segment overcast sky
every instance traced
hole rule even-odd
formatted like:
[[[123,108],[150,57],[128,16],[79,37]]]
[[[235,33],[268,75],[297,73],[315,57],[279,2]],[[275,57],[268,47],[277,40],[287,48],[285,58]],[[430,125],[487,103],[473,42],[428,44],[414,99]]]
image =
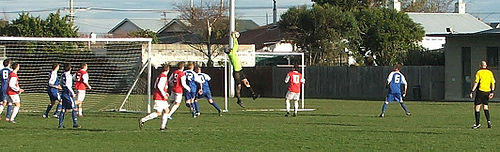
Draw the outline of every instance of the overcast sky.
[[[76,15],[75,22],[80,29],[80,32],[89,32],[106,33],[119,22],[125,18],[162,18],[162,13],[151,11],[114,11],[92,10],[77,10]],[[5,12],[0,17],[10,20],[17,18],[19,11],[39,11],[31,13],[34,15],[40,15],[44,17],[49,13],[55,10],[67,7],[69,6],[69,0],[0,0],[0,11]],[[146,9],[173,10],[175,3],[189,2],[189,0],[74,0],[75,7],[92,8],[106,8],[129,9]],[[272,22],[272,0],[236,0],[237,16],[243,19],[251,19],[261,25]],[[466,11],[477,17],[482,19],[487,22],[496,22],[500,21],[500,0],[464,0],[467,4]],[[278,10],[278,14],[281,14],[287,10],[287,8],[300,5],[313,5],[309,0],[277,0]],[[172,19],[178,15],[174,13],[167,13],[167,18]],[[204,0],[194,0],[195,4],[198,4]],[[63,11],[64,15],[69,12]],[[266,13],[268,17],[266,19]]]

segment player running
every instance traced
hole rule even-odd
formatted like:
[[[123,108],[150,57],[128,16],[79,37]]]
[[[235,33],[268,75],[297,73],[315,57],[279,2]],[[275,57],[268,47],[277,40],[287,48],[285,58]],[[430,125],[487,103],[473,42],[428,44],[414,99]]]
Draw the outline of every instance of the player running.
[[[201,92],[203,88],[202,87],[201,82],[199,78],[197,73],[193,71],[194,69],[194,65],[193,63],[189,63],[187,67],[189,68],[184,72],[185,76],[181,78],[182,84],[184,88],[185,94],[186,104],[191,110],[193,117],[196,118],[199,114],[199,107],[197,102],[193,102],[197,94]]]
[[[211,78],[208,74],[202,73],[201,68],[202,67],[196,67],[195,70],[195,72],[197,72],[199,78],[202,85],[201,93],[200,91],[199,94],[198,92],[197,97],[195,100],[196,105],[198,103],[198,99],[202,98],[206,98],[211,105],[218,111],[219,116],[222,116],[222,112],[219,107],[215,101],[213,101],[209,84],[209,82],[211,79]],[[197,114],[198,116],[199,114],[199,108]]]
[[[74,97],[76,96],[72,88],[73,78],[72,80],[71,69],[71,64],[67,63],[66,63],[64,68],[65,72],[61,75],[62,89],[63,90],[61,98],[62,100],[62,110],[59,115],[59,123],[58,128],[64,128],[63,121],[64,123],[65,112],[69,110],[72,110],[73,128],[80,128],[82,127],[78,125],[77,116],[77,109],[76,105],[74,101]]]
[[[286,113],[285,116],[288,117],[290,113],[290,102],[288,101],[293,100],[294,102],[294,112],[292,116],[294,117],[297,115],[298,109],[298,105],[299,107],[298,101],[300,97],[301,89],[302,84],[305,83],[305,79],[303,78],[302,74],[297,71],[297,65],[294,65],[291,71],[286,75],[285,82],[289,84],[288,91],[285,98],[286,109]]]
[[[481,127],[480,122],[480,113],[481,105],[483,105],[483,109],[487,122],[488,128],[492,127],[490,119],[488,103],[489,99],[493,98],[494,94],[495,86],[496,81],[495,81],[493,73],[488,69],[487,70],[487,65],[486,61],[481,61],[480,68],[476,73],[474,84],[471,91],[469,95],[471,99],[473,96],[473,94],[476,90],[476,94],[474,102],[475,106],[474,108],[475,112],[475,123],[472,128],[476,129]],[[477,90],[475,89],[478,88]]]
[[[241,35],[237,32],[232,32],[231,36],[233,40],[233,48],[225,50],[225,53],[227,53],[229,57],[230,61],[233,66],[233,75],[234,81],[236,84],[235,93],[236,91],[237,104],[241,106],[242,108],[246,108],[241,100],[241,83],[243,83],[247,89],[251,92],[253,100],[258,99],[259,95],[255,93],[245,75],[243,71],[242,65],[240,60],[237,54],[236,55],[237,50],[238,52],[239,46],[237,38]]]
[[[173,105],[170,110],[170,111],[167,116],[169,119],[173,119],[171,117],[172,115],[178,108],[179,107],[182,100],[183,90],[181,79],[183,76],[184,78],[184,72],[183,72],[185,64],[184,62],[180,62],[176,65],[178,65],[178,69],[171,74],[168,81],[169,81],[169,85],[172,87],[171,92],[172,97],[169,99],[171,104],[173,104]]]
[[[7,111],[8,115],[6,116],[10,115],[10,112],[12,108],[12,103],[8,102],[7,101],[7,91],[9,76],[12,70],[13,69],[9,68],[10,64],[10,60],[8,59],[7,59],[3,61],[3,64],[4,68],[0,70],[1,81],[0,92],[0,103],[1,101],[0,110],[0,121],[1,119],[1,115],[5,107],[8,103]],[[9,117],[6,117],[6,121],[9,121]]]
[[[154,85],[155,89],[153,94],[154,104],[154,108],[157,112],[153,112],[146,116],[140,119],[139,120],[139,128],[143,129],[142,128],[145,122],[153,119],[163,114],[162,119],[160,130],[165,130],[168,118],[169,109],[168,96],[169,98],[168,89],[168,73],[170,69],[170,68],[166,63],[163,67],[163,73],[159,74],[156,80]]]
[[[75,74],[75,81],[76,79],[75,85],[75,89],[78,91],[76,103],[78,108],[78,116],[83,116],[83,102],[85,98],[86,92],[86,90],[87,86],[90,91],[91,89],[91,87],[88,82],[89,78],[87,71],[87,67],[88,67],[86,63],[82,63],[81,65],[81,69],[77,72]]]
[[[406,80],[404,76],[400,71],[401,67],[399,64],[395,66],[394,71],[391,72],[388,77],[386,85],[389,88],[387,97],[382,107],[382,111],[379,117],[384,117],[384,114],[387,108],[389,103],[395,100],[399,102],[404,111],[405,111],[406,115],[410,116],[411,114],[408,110],[407,106],[406,105],[403,101],[403,97],[407,96],[406,95],[407,89],[407,84]],[[404,85],[404,92],[401,92],[401,85]]]
[[[59,94],[59,90],[63,89],[62,88],[60,85],[59,80],[57,74],[59,73],[57,73],[60,67],[58,63],[54,63],[52,67],[52,70],[49,74],[49,79],[48,86],[47,90],[49,98],[51,102],[51,103],[47,105],[47,109],[46,110],[43,114],[43,118],[47,118],[48,116],[48,114],[52,108],[56,103],[57,100],[57,108],[54,112],[52,116],[57,118],[58,117],[57,113],[61,111],[62,107],[61,99]]]
[[[24,90],[20,88],[18,83],[19,79],[17,74],[19,70],[20,66],[18,63],[15,63],[11,66],[14,68],[12,72],[9,75],[9,83],[8,81],[9,87],[8,85],[7,91],[9,102],[10,102],[16,106],[13,108],[12,115],[10,118],[10,122],[12,123],[16,123],[15,120],[16,117],[19,111],[21,105],[20,103],[20,99],[19,94],[20,94],[25,91]]]

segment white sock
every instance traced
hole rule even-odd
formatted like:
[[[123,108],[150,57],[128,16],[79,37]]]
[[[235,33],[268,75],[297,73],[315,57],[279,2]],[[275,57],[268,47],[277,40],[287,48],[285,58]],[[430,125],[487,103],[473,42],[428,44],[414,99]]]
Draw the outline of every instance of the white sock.
[[[12,113],[10,121],[14,121],[15,117],[16,117],[19,111],[19,107],[15,106],[13,109],[13,113]]]
[[[78,112],[79,115],[82,115],[83,107],[79,107]]]
[[[181,104],[177,105],[179,104],[174,104],[170,110],[170,112],[166,115],[169,117],[177,110],[180,105]]]
[[[1,115],[4,109],[4,106],[0,104],[0,115]]]
[[[153,119],[159,116],[158,115],[156,112],[154,112],[141,119],[142,122],[145,122]]]
[[[298,101],[294,101],[294,113],[297,114],[298,110],[298,105],[299,107]]]
[[[290,112],[290,104],[289,100],[287,100],[285,101],[286,105],[286,112]]]
[[[166,126],[167,122],[169,116],[167,114],[163,114],[162,119],[161,127],[163,130]]]

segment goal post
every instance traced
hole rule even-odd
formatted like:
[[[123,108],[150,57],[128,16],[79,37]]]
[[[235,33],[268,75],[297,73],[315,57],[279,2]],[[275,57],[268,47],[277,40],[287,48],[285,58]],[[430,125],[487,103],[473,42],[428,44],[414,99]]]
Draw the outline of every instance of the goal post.
[[[6,58],[21,65],[19,71],[20,87],[26,91],[20,96],[23,103],[23,110],[28,111],[44,111],[47,104],[50,103],[46,92],[48,79],[48,74],[52,69],[52,64],[59,63],[61,68],[58,72],[58,77],[64,72],[64,63],[71,63],[72,67],[71,74],[73,74],[80,69],[80,63],[87,63],[89,74],[89,82],[93,90],[87,90],[87,95],[84,101],[84,106],[91,111],[124,110],[124,109],[143,112],[151,112],[151,77],[152,71],[151,62],[151,38],[75,38],[53,37],[0,37],[0,49]],[[132,102],[137,104],[127,104]]]

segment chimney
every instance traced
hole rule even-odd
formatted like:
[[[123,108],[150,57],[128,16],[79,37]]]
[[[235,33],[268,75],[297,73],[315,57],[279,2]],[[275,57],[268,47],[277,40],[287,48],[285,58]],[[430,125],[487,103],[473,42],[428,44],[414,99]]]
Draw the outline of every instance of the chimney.
[[[273,0],[274,5],[273,6],[273,24],[276,24],[277,22],[277,11],[276,4],[276,0]]]
[[[390,5],[392,5],[391,9],[392,8],[399,12],[401,11],[401,2],[400,2],[397,0],[393,0],[393,3]]]
[[[465,2],[464,4],[463,0],[458,0],[456,4],[455,2],[455,11],[454,11],[455,13],[464,14],[465,12]]]

